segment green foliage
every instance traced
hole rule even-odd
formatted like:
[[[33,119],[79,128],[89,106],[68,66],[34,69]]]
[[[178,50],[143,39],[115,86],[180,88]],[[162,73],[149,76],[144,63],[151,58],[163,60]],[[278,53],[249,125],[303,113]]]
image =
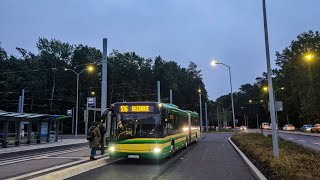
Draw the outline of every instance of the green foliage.
[[[305,179],[318,179],[319,170],[318,165],[320,156],[319,153],[292,142],[286,140],[280,139],[279,144],[280,157],[275,160],[273,156],[272,143],[272,136],[265,137],[260,134],[248,133],[238,133],[231,138],[237,146],[251,159],[261,172],[265,175],[267,179],[292,179],[296,180]]]
[[[276,51],[276,62],[278,69],[272,70],[274,91],[284,86],[285,90],[278,90],[276,93],[276,99],[284,102],[284,112],[278,112],[279,125],[282,126],[289,122],[299,127],[306,123],[320,123],[320,111],[319,109],[320,99],[320,34],[317,30],[316,32],[309,31],[298,36],[296,40],[292,41],[289,47],[286,47],[281,53]],[[234,97],[236,117],[239,121],[239,125],[244,125],[244,119],[245,107],[249,104],[249,100],[252,100],[252,102],[261,106],[261,111],[259,114],[260,119],[264,121],[270,122],[268,107],[269,98],[268,93],[263,91],[262,88],[268,85],[267,74],[264,72],[261,77],[257,77],[255,83],[251,84],[245,84],[241,86],[240,91],[234,93]],[[219,97],[214,103],[215,105],[225,109],[231,110],[230,94]],[[304,56],[310,52],[312,52],[315,56],[315,60],[307,62],[304,57]],[[256,127],[254,117],[249,118],[249,126]],[[259,101],[263,99],[263,103]]]
[[[25,112],[57,114],[65,114],[67,109],[74,107],[76,103],[76,76],[73,72],[63,70],[66,68],[71,69],[79,73],[89,64],[95,65],[95,72],[91,73],[85,72],[80,75],[80,113],[86,106],[86,99],[94,91],[97,98],[97,106],[100,107],[101,87],[101,63],[102,53],[98,49],[82,45],[73,45],[54,39],[39,38],[37,43],[38,53],[34,54],[22,48],[16,48],[22,57],[17,58],[12,56],[8,57],[4,49],[0,47],[0,60],[1,64],[0,83],[0,109],[7,111],[16,111],[18,104],[18,98],[21,93],[21,89],[25,88],[26,92],[25,106],[24,107]],[[201,72],[197,69],[197,65],[193,62],[186,68],[180,66],[174,61],[167,61],[158,56],[153,59],[141,57],[134,52],[127,52],[123,53],[113,50],[108,57],[108,93],[107,98],[108,106],[114,102],[129,101],[157,101],[157,81],[161,81],[161,102],[169,102],[169,90],[173,88],[173,102],[181,108],[195,111],[199,111],[199,95],[197,91],[199,87],[202,89],[202,97],[203,101],[207,100],[207,92],[202,81]],[[80,114],[80,127],[83,117],[81,112]]]

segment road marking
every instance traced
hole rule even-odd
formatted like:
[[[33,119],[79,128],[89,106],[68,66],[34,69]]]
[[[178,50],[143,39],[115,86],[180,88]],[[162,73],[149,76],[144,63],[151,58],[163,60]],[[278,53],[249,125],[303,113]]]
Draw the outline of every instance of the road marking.
[[[80,160],[78,161],[77,161],[61,165],[52,167],[50,168],[45,169],[38,171],[23,175],[15,177],[8,179],[9,180],[16,180],[29,177],[43,173],[54,170],[65,167],[80,163],[87,161],[89,160]]]
[[[39,156],[43,156],[45,154],[50,154],[59,152],[64,151],[78,151],[86,149],[89,149],[84,147],[80,147],[78,148],[64,150],[62,149],[58,151],[56,150],[54,151],[40,152],[30,154],[22,155],[15,157],[2,158],[0,162],[0,163],[5,161],[6,162],[18,159],[27,158]]]
[[[305,142],[307,141],[301,140],[297,140],[301,142]]]
[[[68,151],[64,150],[56,152],[46,153],[45,153],[41,155],[34,155],[36,156],[32,155],[26,156],[19,158],[8,160],[6,160],[0,161],[0,166],[12,164],[26,161],[33,160],[38,160],[45,157],[59,155],[63,154],[70,153],[86,149],[88,148],[77,148],[79,149],[67,150]]]
[[[292,138],[287,138],[290,140],[295,140]]]
[[[312,144],[320,145],[320,143],[314,143]]]
[[[95,169],[108,164],[121,160],[122,159],[118,159],[111,161],[106,161],[111,158],[107,157],[104,157],[104,158],[99,159],[96,161],[90,161],[86,163],[82,163],[78,165],[69,167],[56,171],[40,176],[30,179],[33,180],[42,180],[47,179],[45,180],[58,179],[65,179],[84,173],[93,169]]]

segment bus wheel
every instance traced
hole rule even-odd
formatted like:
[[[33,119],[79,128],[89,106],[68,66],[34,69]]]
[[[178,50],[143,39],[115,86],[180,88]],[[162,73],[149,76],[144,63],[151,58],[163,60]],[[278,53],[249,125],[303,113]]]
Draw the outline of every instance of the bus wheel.
[[[170,158],[173,158],[175,153],[175,148],[174,144],[171,144],[170,149]]]
[[[197,135],[196,133],[195,142],[196,144],[198,141]]]

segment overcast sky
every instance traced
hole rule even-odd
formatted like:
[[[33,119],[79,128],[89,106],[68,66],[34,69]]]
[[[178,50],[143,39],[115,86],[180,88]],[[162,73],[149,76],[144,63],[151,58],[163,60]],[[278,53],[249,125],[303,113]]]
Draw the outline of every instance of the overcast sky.
[[[266,70],[262,9],[262,0],[118,0],[0,0],[0,41],[9,54],[17,55],[16,47],[21,47],[36,53],[36,42],[39,37],[54,38],[74,44],[83,44],[95,47],[102,50],[102,38],[108,38],[108,51],[115,49],[123,52],[128,51],[134,51],[141,56],[153,58],[160,54],[165,60],[173,60],[185,67],[193,60],[202,71],[205,84],[211,99],[215,99],[221,95],[229,93],[230,89],[227,70],[224,66],[210,67],[210,60],[214,58],[221,62],[231,66],[232,70],[234,89],[237,90],[242,84],[251,83]],[[320,29],[320,0],[267,0],[267,7],[271,54],[273,65],[276,51],[282,51],[296,36],[304,31]]]

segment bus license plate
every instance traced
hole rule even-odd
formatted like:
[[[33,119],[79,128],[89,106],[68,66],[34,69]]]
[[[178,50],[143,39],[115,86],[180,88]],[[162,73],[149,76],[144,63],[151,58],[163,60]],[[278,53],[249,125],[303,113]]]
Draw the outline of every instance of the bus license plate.
[[[137,159],[139,159],[139,155],[128,155],[128,158]]]

